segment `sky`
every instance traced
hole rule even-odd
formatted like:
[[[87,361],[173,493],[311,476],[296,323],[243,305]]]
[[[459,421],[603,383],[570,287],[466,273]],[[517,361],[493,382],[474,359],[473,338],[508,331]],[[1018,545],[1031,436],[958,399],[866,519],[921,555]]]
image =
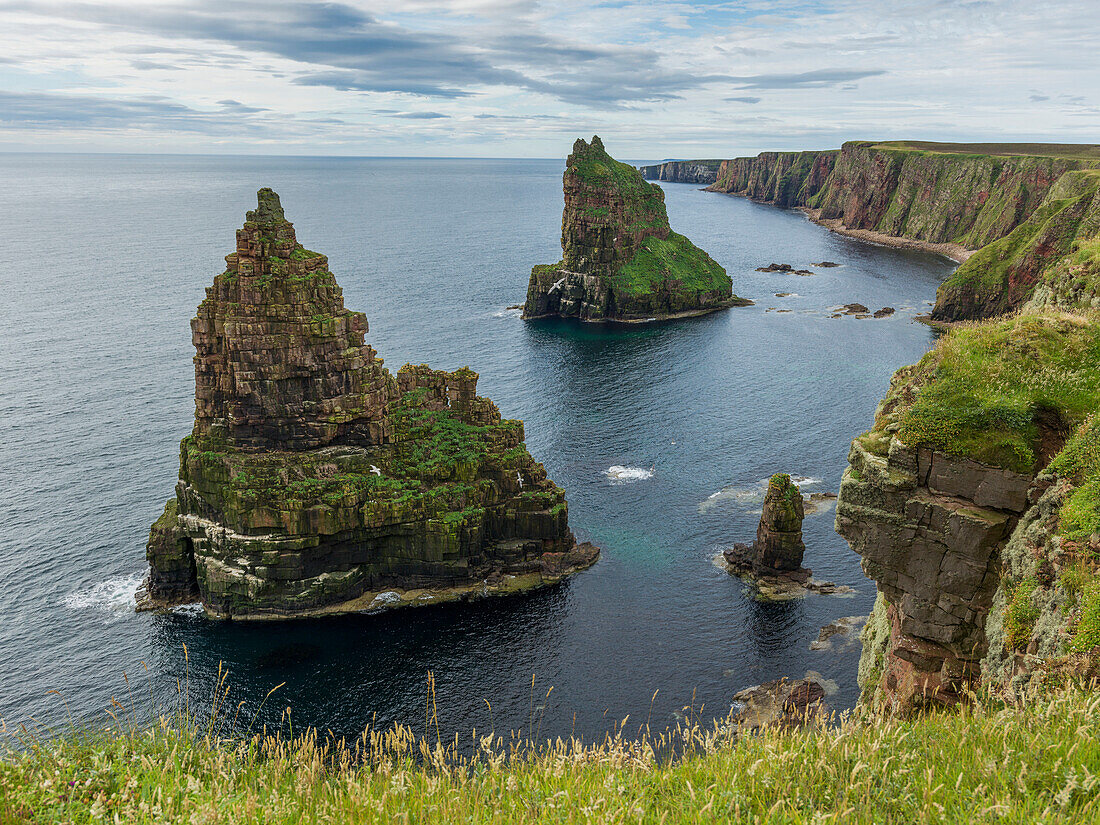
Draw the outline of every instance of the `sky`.
[[[611,153],[626,159],[730,157],[767,150],[832,148],[851,138],[1100,143],[1100,0],[715,0],[711,2],[528,0],[288,0],[0,0],[0,151],[149,152],[405,156],[563,157],[576,137],[600,134]]]

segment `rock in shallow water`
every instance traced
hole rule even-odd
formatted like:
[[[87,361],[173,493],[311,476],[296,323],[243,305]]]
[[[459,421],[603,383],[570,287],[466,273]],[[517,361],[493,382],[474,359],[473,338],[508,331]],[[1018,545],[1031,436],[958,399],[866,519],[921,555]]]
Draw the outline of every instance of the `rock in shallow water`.
[[[568,527],[566,497],[525,449],[522,421],[503,420],[491,400],[476,395],[477,373],[465,367],[452,373],[408,364],[392,376],[365,340],[366,316],[346,309],[326,257],[300,246],[274,191],[260,190],[257,209],[249,212],[225,271],[215,279],[191,324],[197,353],[195,430],[181,443],[181,468],[175,496],[151,531],[143,606],[154,607],[201,599],[209,615],[229,618],[273,618],[377,609],[388,605],[419,604],[517,591],[551,583],[596,561],[598,549],[576,542]]]

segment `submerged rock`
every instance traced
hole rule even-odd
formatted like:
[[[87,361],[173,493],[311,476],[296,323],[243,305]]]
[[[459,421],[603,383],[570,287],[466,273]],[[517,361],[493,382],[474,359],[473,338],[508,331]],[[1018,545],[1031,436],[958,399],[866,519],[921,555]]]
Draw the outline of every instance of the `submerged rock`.
[[[577,139],[563,175],[562,261],[532,268],[523,317],[566,316],[588,321],[612,320],[643,321],[676,316],[696,315],[749,302],[732,295],[732,281],[723,268],[681,234],[670,231],[661,187],[645,181],[637,169],[610,158],[598,136],[589,143]]]
[[[804,269],[795,269],[789,264],[778,264],[773,262],[766,267],[760,267],[756,268],[757,272],[795,274],[805,276],[814,275],[812,271]]]
[[[237,237],[237,244],[192,321],[196,376],[196,412],[193,432],[181,442],[181,467],[176,493],[151,531],[147,554],[151,569],[140,597],[145,608],[201,600],[208,614],[220,617],[267,618],[365,610],[524,589],[553,582],[594,562],[599,552],[589,544],[578,545],[568,527],[566,497],[525,449],[522,421],[504,420],[491,400],[476,395],[477,373],[465,367],[452,373],[408,364],[392,376],[365,340],[366,316],[347,309],[326,257],[301,247],[275,193],[263,188]]]
[[[859,638],[854,634],[862,628],[867,620],[867,616],[847,616],[838,619],[822,627],[816,640],[810,643],[809,647],[810,651],[820,651],[833,650],[835,645],[841,650],[849,649],[859,642]]]
[[[835,268],[841,266],[841,264],[835,262],[829,261],[824,261],[811,264],[814,266],[822,268]]]

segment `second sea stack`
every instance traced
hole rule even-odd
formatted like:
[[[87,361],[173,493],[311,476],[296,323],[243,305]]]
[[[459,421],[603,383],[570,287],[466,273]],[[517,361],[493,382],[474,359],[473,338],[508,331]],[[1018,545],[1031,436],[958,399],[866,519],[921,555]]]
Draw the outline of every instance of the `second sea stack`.
[[[179,480],[163,514],[153,526],[147,550],[150,572],[138,601],[147,608],[197,601],[214,617],[258,619],[351,612],[517,591],[551,583],[596,561],[597,549],[577,542],[568,526],[566,497],[525,449],[523,422],[503,419],[493,402],[476,394],[477,373],[465,367],[452,373],[408,364],[392,375],[364,339],[368,326],[364,314],[346,309],[326,256],[301,247],[274,191],[262,189],[257,209],[248,213],[224,272],[216,277],[191,324],[195,346],[196,406],[194,429],[181,443]]]
[[[587,321],[637,321],[699,314],[750,303],[733,295],[731,279],[721,266],[683,236],[670,230],[661,187],[645,181],[637,169],[613,159],[605,150],[600,138],[595,135],[590,143],[577,139],[563,176],[562,261],[533,267],[523,312],[525,319],[549,316],[572,317]]]

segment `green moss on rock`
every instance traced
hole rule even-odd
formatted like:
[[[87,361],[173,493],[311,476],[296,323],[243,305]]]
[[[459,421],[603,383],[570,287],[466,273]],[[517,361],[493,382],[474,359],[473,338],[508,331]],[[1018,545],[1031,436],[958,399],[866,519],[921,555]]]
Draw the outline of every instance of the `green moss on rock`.
[[[557,264],[535,266],[531,272],[524,317],[567,316],[590,320],[635,320],[701,313],[747,302],[732,295],[732,283],[725,270],[686,238],[670,231],[661,188],[644,180],[637,169],[610,158],[598,136],[589,143],[577,140],[563,176],[564,204],[562,227],[562,260]]]

